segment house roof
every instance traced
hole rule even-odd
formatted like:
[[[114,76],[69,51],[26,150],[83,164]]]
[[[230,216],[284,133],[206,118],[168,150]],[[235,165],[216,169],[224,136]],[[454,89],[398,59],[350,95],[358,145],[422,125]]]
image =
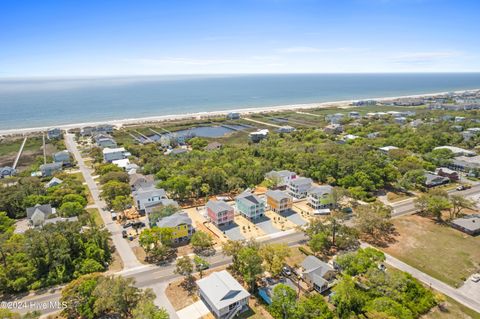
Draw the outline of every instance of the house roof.
[[[392,150],[398,149],[398,147],[394,146],[386,146],[384,147],[380,147],[379,149],[383,151],[388,152]]]
[[[39,213],[43,214],[45,217],[45,218],[52,214],[54,210],[50,204],[47,204],[41,205],[38,204],[32,207],[28,207],[26,210],[27,214],[27,218],[31,219],[34,214]]]
[[[129,180],[130,187],[131,186],[137,186],[142,184],[146,184],[153,185],[154,181],[154,176],[152,175],[145,175],[137,173],[130,175]]]
[[[325,274],[333,269],[330,265],[322,261],[316,257],[314,256],[307,256],[304,260],[301,265],[304,270],[303,272],[306,273],[313,273],[321,277],[323,277]]]
[[[290,184],[296,186],[309,185],[313,182],[311,178],[301,177],[294,179],[290,181]]]
[[[278,202],[285,199],[292,199],[292,197],[286,193],[282,191],[278,190],[268,190],[266,193],[267,196],[273,199]]]
[[[166,193],[164,189],[159,189],[155,187],[153,186],[155,185],[149,185],[146,187],[141,187],[137,189],[137,190],[133,192],[133,196],[134,196],[136,200],[143,201],[148,200],[148,198],[155,197],[165,198],[167,197]]]
[[[465,149],[453,146],[438,146],[440,147],[435,147],[434,150],[448,149],[449,150],[455,155],[471,156],[475,156],[477,154],[473,151],[470,151]]]
[[[121,152],[126,152],[125,148],[121,147],[119,148],[106,148],[102,150],[103,154],[107,154]]]
[[[54,155],[54,157],[59,157],[70,156],[70,152],[69,154],[68,150],[61,150],[63,151],[56,152]]]
[[[180,225],[186,224],[187,225],[192,225],[192,221],[190,217],[189,218],[187,213],[182,212],[180,213],[176,213],[166,217],[162,218],[157,224],[158,227],[176,227]]]
[[[158,208],[161,207],[172,206],[179,207],[179,204],[174,200],[166,198],[167,199],[161,199],[160,201],[151,203],[145,203],[145,212],[148,214],[152,213],[154,211]]]
[[[297,173],[286,170],[274,171],[273,170],[269,172],[265,175],[269,178],[283,178],[292,176],[296,176],[296,174]]]
[[[256,205],[261,203],[262,202],[260,198],[254,194],[248,191],[245,191],[239,195],[234,199],[242,201],[246,201],[248,205],[254,204]]]
[[[209,200],[206,205],[206,207],[210,209],[214,212],[217,213],[225,211],[229,211],[233,210],[233,207],[232,207],[225,202],[224,201],[210,200]]]
[[[14,174],[16,173],[16,170],[14,168],[7,166],[3,167],[0,167],[0,176],[2,176]]]
[[[196,281],[199,288],[216,309],[222,309],[241,300],[250,296],[250,295],[229,273],[225,270],[221,271],[215,272],[208,276]]]
[[[424,175],[426,178],[425,185],[434,184],[446,182],[450,180],[448,177],[445,177],[441,176],[426,172]]]
[[[53,177],[50,181],[46,183],[45,187],[49,188],[50,187],[63,183],[64,182],[60,179],[56,177]]]
[[[62,167],[62,163],[46,163],[48,164],[43,164],[40,166],[40,170],[56,169],[60,169]]]
[[[451,223],[473,232],[480,230],[480,214],[473,214],[471,215],[467,215],[463,217],[455,219],[451,222]]]
[[[328,193],[329,194],[331,194],[333,191],[333,187],[329,185],[323,185],[319,186],[314,186],[307,192],[310,194],[316,194],[320,195]]]
[[[214,150],[222,147],[222,144],[218,142],[213,142],[209,143],[206,147],[205,145],[204,150]]]

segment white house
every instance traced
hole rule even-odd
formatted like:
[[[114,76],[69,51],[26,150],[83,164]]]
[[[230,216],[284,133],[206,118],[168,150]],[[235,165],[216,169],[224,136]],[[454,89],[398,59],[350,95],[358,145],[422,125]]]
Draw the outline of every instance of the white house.
[[[208,276],[196,281],[199,291],[200,298],[202,299],[208,308],[216,318],[221,319],[233,318],[237,314],[247,309],[248,309],[248,301],[250,294],[225,270],[221,271],[215,272]]]
[[[290,181],[296,178],[298,178],[297,177],[296,173],[291,171],[286,170],[282,170],[280,171],[271,171],[266,174],[265,177],[275,182],[277,187],[284,187],[288,185]]]
[[[299,199],[301,198],[305,198],[307,196],[307,192],[309,191],[312,186],[312,179],[303,177],[298,177],[298,178],[291,180],[288,185],[288,193],[292,196]]]

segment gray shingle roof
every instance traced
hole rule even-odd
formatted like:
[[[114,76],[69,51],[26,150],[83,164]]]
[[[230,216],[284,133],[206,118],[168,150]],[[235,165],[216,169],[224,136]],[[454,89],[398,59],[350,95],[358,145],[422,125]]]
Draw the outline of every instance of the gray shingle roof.
[[[480,214],[473,214],[471,215],[467,215],[463,217],[455,219],[451,222],[451,223],[459,226],[472,232],[478,231],[480,228]]]
[[[217,213],[222,212],[227,210],[229,211],[233,210],[233,207],[232,207],[223,201],[211,200],[209,200],[206,205],[206,207],[211,209],[213,212]]]
[[[274,200],[279,202],[280,201],[284,199],[292,199],[292,197],[286,193],[282,191],[278,190],[268,190],[266,193],[267,196],[274,199]]]
[[[313,182],[312,179],[304,177],[299,177],[295,179],[292,179],[290,182],[291,186],[292,185],[300,186],[301,185],[311,184]]]
[[[44,214],[47,217],[52,214],[53,210],[52,211],[52,206],[49,204],[39,205],[37,204],[36,206],[30,207],[26,209],[27,214],[27,218],[29,218],[30,219],[35,212],[40,212]]]
[[[323,277],[325,274],[333,269],[330,265],[322,261],[314,256],[307,256],[304,260],[301,265],[304,270],[304,273],[313,273],[318,276]]]
[[[197,281],[196,282],[199,288],[207,297],[216,309],[222,309],[232,304],[250,296],[250,295],[229,273],[225,270],[221,271],[215,272],[208,276]]]
[[[175,213],[175,214],[162,218],[157,224],[158,227],[175,227],[184,224],[191,225],[193,221],[189,218],[187,213]]]
[[[320,186],[315,186],[311,188],[308,192],[310,194],[316,194],[321,195],[326,193],[331,194],[333,191],[333,187],[329,185],[324,185]]]

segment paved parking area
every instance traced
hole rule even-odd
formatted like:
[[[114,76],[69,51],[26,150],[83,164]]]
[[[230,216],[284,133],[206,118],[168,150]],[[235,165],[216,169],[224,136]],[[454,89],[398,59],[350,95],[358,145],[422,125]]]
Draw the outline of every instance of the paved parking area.
[[[280,215],[286,218],[293,223],[299,226],[303,226],[303,225],[307,224],[307,221],[302,218],[299,214],[292,210],[289,210],[289,211],[281,213]]]
[[[480,281],[478,282],[473,282],[470,277],[465,281],[464,285],[459,288],[458,287],[458,291],[465,295],[474,300],[480,300]]]
[[[232,224],[224,226],[219,227],[219,228],[229,239],[234,240],[243,240],[246,238],[242,235],[239,224],[233,223]]]
[[[272,234],[277,232],[280,231],[280,230],[275,227],[269,217],[264,216],[251,221],[253,222],[253,223],[267,234]]]

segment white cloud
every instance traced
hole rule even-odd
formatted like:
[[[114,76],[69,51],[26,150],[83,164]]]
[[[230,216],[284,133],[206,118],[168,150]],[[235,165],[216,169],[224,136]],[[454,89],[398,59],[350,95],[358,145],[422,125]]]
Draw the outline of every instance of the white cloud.
[[[404,64],[427,64],[436,62],[447,59],[458,57],[464,55],[460,52],[456,51],[433,51],[431,52],[415,52],[403,53],[396,55],[392,56],[390,60],[395,63]]]

